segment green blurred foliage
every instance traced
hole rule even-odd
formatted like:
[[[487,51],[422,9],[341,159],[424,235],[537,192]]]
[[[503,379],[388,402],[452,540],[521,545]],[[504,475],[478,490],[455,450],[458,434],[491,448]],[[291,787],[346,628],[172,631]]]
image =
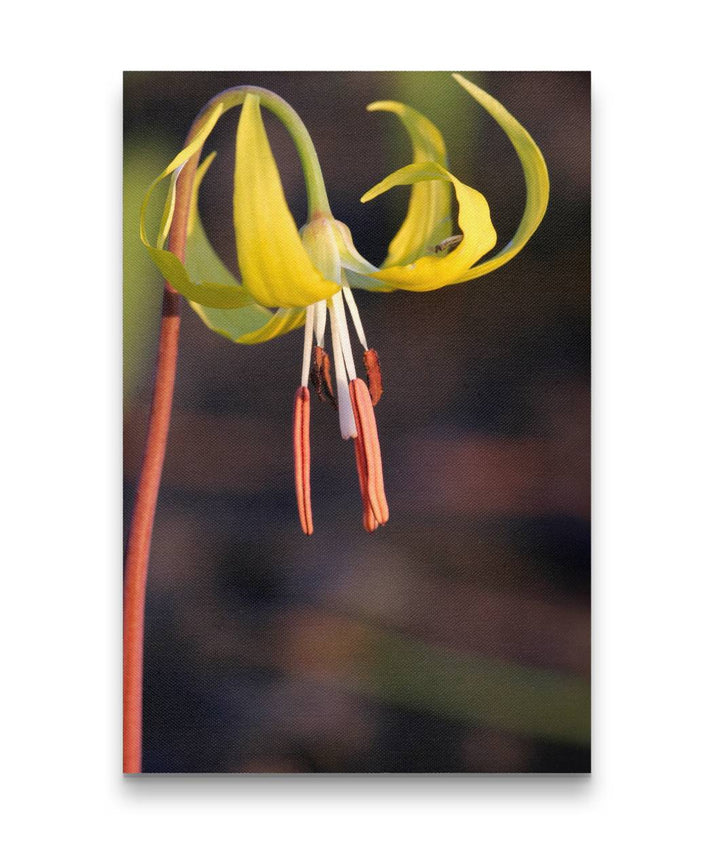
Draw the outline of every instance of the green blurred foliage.
[[[156,341],[162,298],[163,279],[139,240],[140,209],[143,198],[150,183],[162,170],[173,155],[170,143],[160,136],[149,137],[145,133],[142,137],[132,136],[125,140],[124,155],[123,189],[123,397],[125,401],[137,395],[138,389],[144,385],[149,374]],[[162,211],[163,195],[158,193],[152,201],[149,216],[150,223],[158,220]]]
[[[394,98],[409,105],[431,118],[443,135],[448,149],[450,170],[462,180],[468,181],[462,176],[472,172],[473,160],[477,153],[478,130],[488,117],[471,102],[462,88],[451,81],[447,72],[396,72],[394,76]],[[387,138],[389,146],[396,151],[407,143],[399,131]],[[484,87],[484,75],[475,73],[470,75],[472,82]]]
[[[375,669],[369,683],[354,687],[375,697],[415,710],[428,711],[467,723],[478,723],[516,733],[562,742],[590,744],[590,688],[588,682],[580,677],[450,650],[418,640],[386,632],[378,632],[373,636]]]

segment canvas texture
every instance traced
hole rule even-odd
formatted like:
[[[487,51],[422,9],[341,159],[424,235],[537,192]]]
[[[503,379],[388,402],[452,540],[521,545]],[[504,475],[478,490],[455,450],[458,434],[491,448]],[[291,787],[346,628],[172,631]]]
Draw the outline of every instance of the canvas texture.
[[[434,288],[351,289],[368,345],[362,345],[345,307],[358,378],[366,379],[363,351],[373,349],[381,367],[382,395],[374,407],[388,515],[386,522],[363,487],[354,439],[343,440],[337,410],[310,385],[307,484],[311,495],[312,535],[298,508],[297,391],[303,377],[304,325],[256,344],[236,343],[212,330],[182,296],[176,299],[180,329],[169,425],[143,590],[124,595],[144,619],[142,631],[126,616],[126,739],[138,740],[142,753],[125,772],[162,773],[588,773],[590,760],[590,74],[585,72],[478,72],[462,76],[491,95],[530,133],[548,167],[550,200],[541,222],[516,256],[487,275]],[[333,218],[347,225],[358,253],[380,271],[418,183],[394,187],[362,203],[364,193],[414,160],[411,137],[397,112],[365,109],[378,100],[408,105],[431,121],[445,140],[448,173],[485,197],[498,242],[477,264],[511,242],[526,209],[527,187],[520,159],[505,130],[448,72],[239,72],[125,72],[124,89],[124,476],[126,550],[137,555],[129,548],[141,487],[163,315],[163,276],[140,239],[140,213],[148,188],[182,149],[196,115],[215,94],[245,84],[275,92],[298,112],[316,150]],[[284,228],[289,224],[288,248],[308,217],[303,161],[283,121],[260,104],[262,118],[290,219],[242,208],[254,191],[250,160],[237,172],[238,121],[257,154],[250,103],[221,116],[201,155],[217,152],[199,189],[198,210],[208,241],[236,282],[254,283],[249,266],[267,264],[272,295],[292,294],[303,267],[293,263],[283,274]],[[304,238],[310,265],[328,278],[338,235],[319,227],[315,245]],[[154,245],[171,175],[151,194],[147,215],[149,241]],[[439,262],[460,248],[424,235],[418,253]],[[454,190],[447,225],[443,240],[461,233]],[[336,397],[335,352],[329,324],[324,344]],[[259,194],[271,207],[272,191],[258,155]],[[254,230],[261,229],[268,260],[261,260]],[[131,645],[144,656],[133,667]]]

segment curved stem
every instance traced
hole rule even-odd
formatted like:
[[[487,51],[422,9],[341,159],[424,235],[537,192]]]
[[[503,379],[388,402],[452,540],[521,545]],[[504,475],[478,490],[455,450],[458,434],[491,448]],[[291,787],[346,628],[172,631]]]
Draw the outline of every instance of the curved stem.
[[[148,565],[154,519],[168,436],[176,371],[180,321],[180,296],[166,281],[164,291],[162,315],[150,419],[127,547],[124,590],[123,685],[123,768],[125,773],[139,773],[142,769],[142,703],[144,619]],[[268,90],[251,86],[240,86],[223,91],[209,101],[197,116],[187,136],[185,146],[189,145],[210,113],[219,102],[223,104],[223,111],[242,104],[248,91],[257,94],[261,103],[281,120],[292,137],[300,157],[307,189],[309,220],[317,213],[331,213],[317,154],[308,132],[299,116],[287,102]],[[177,180],[175,206],[168,239],[168,250],[184,261],[189,211],[194,180],[201,154],[199,150],[184,166]]]
[[[129,534],[125,567],[123,647],[123,769],[126,774],[142,772],[142,700],[144,621],[147,574],[153,525],[169,429],[176,372],[180,321],[180,296],[166,281],[164,290],[161,323],[151,410],[146,443]],[[187,223],[194,177],[200,156],[200,152],[187,163],[177,182],[175,211],[168,239],[168,248],[183,261],[187,234]],[[198,123],[196,119],[188,135],[188,142],[197,131]]]
[[[297,112],[283,99],[271,91],[260,87],[246,85],[226,89],[215,96],[205,105],[196,118],[194,127],[199,127],[218,103],[222,103],[224,112],[243,103],[246,94],[251,93],[257,95],[262,106],[274,113],[283,124],[293,140],[300,158],[304,176],[308,203],[308,221],[316,214],[331,214],[327,194],[317,153],[308,131]]]

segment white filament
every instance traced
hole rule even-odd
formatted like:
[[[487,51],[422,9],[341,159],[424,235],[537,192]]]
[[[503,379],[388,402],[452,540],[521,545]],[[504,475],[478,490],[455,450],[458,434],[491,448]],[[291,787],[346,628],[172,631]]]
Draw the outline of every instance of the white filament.
[[[356,304],[350,288],[344,286],[342,290],[350,312],[358,338],[363,346],[364,350],[368,350],[367,342],[364,331]]]
[[[338,303],[342,309],[342,299],[336,294],[331,299],[331,313],[330,318],[333,354],[335,367],[338,406],[341,436],[346,440],[357,437],[357,430],[350,398],[348,380],[346,370],[346,364],[343,354],[342,338],[338,319],[341,314],[344,322],[344,313],[338,313],[337,308]],[[346,334],[348,330],[345,324]]]
[[[350,380],[356,379],[356,372],[343,301],[341,293],[336,293],[332,298],[331,306],[332,316],[339,332],[340,342],[342,349],[342,354]]]
[[[301,386],[308,387],[314,325],[315,317],[315,304],[307,306],[306,313],[304,341]]]
[[[327,304],[325,300],[314,303],[315,311],[315,336],[318,346],[324,349],[324,338],[326,325],[327,311]]]

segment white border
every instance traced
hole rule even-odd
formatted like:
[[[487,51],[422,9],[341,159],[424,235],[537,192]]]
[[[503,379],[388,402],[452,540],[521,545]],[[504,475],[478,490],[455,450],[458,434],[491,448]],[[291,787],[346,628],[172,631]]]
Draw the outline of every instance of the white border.
[[[254,12],[247,3],[153,6],[131,0],[111,9],[78,2],[14,10],[13,36],[4,55],[5,135],[4,334],[6,459],[3,648],[6,655],[4,769],[10,786],[9,827],[24,852],[209,854],[217,852],[450,853],[704,852],[716,836],[710,827],[716,742],[717,478],[717,274],[710,262],[717,240],[716,93],[712,26],[700,2],[687,2],[676,20],[651,3],[584,5],[568,2],[480,4],[301,3]],[[119,775],[120,331],[120,208],[121,71],[122,69],[256,69],[592,69],[594,98],[594,775],[588,777],[198,778],[123,781]]]

